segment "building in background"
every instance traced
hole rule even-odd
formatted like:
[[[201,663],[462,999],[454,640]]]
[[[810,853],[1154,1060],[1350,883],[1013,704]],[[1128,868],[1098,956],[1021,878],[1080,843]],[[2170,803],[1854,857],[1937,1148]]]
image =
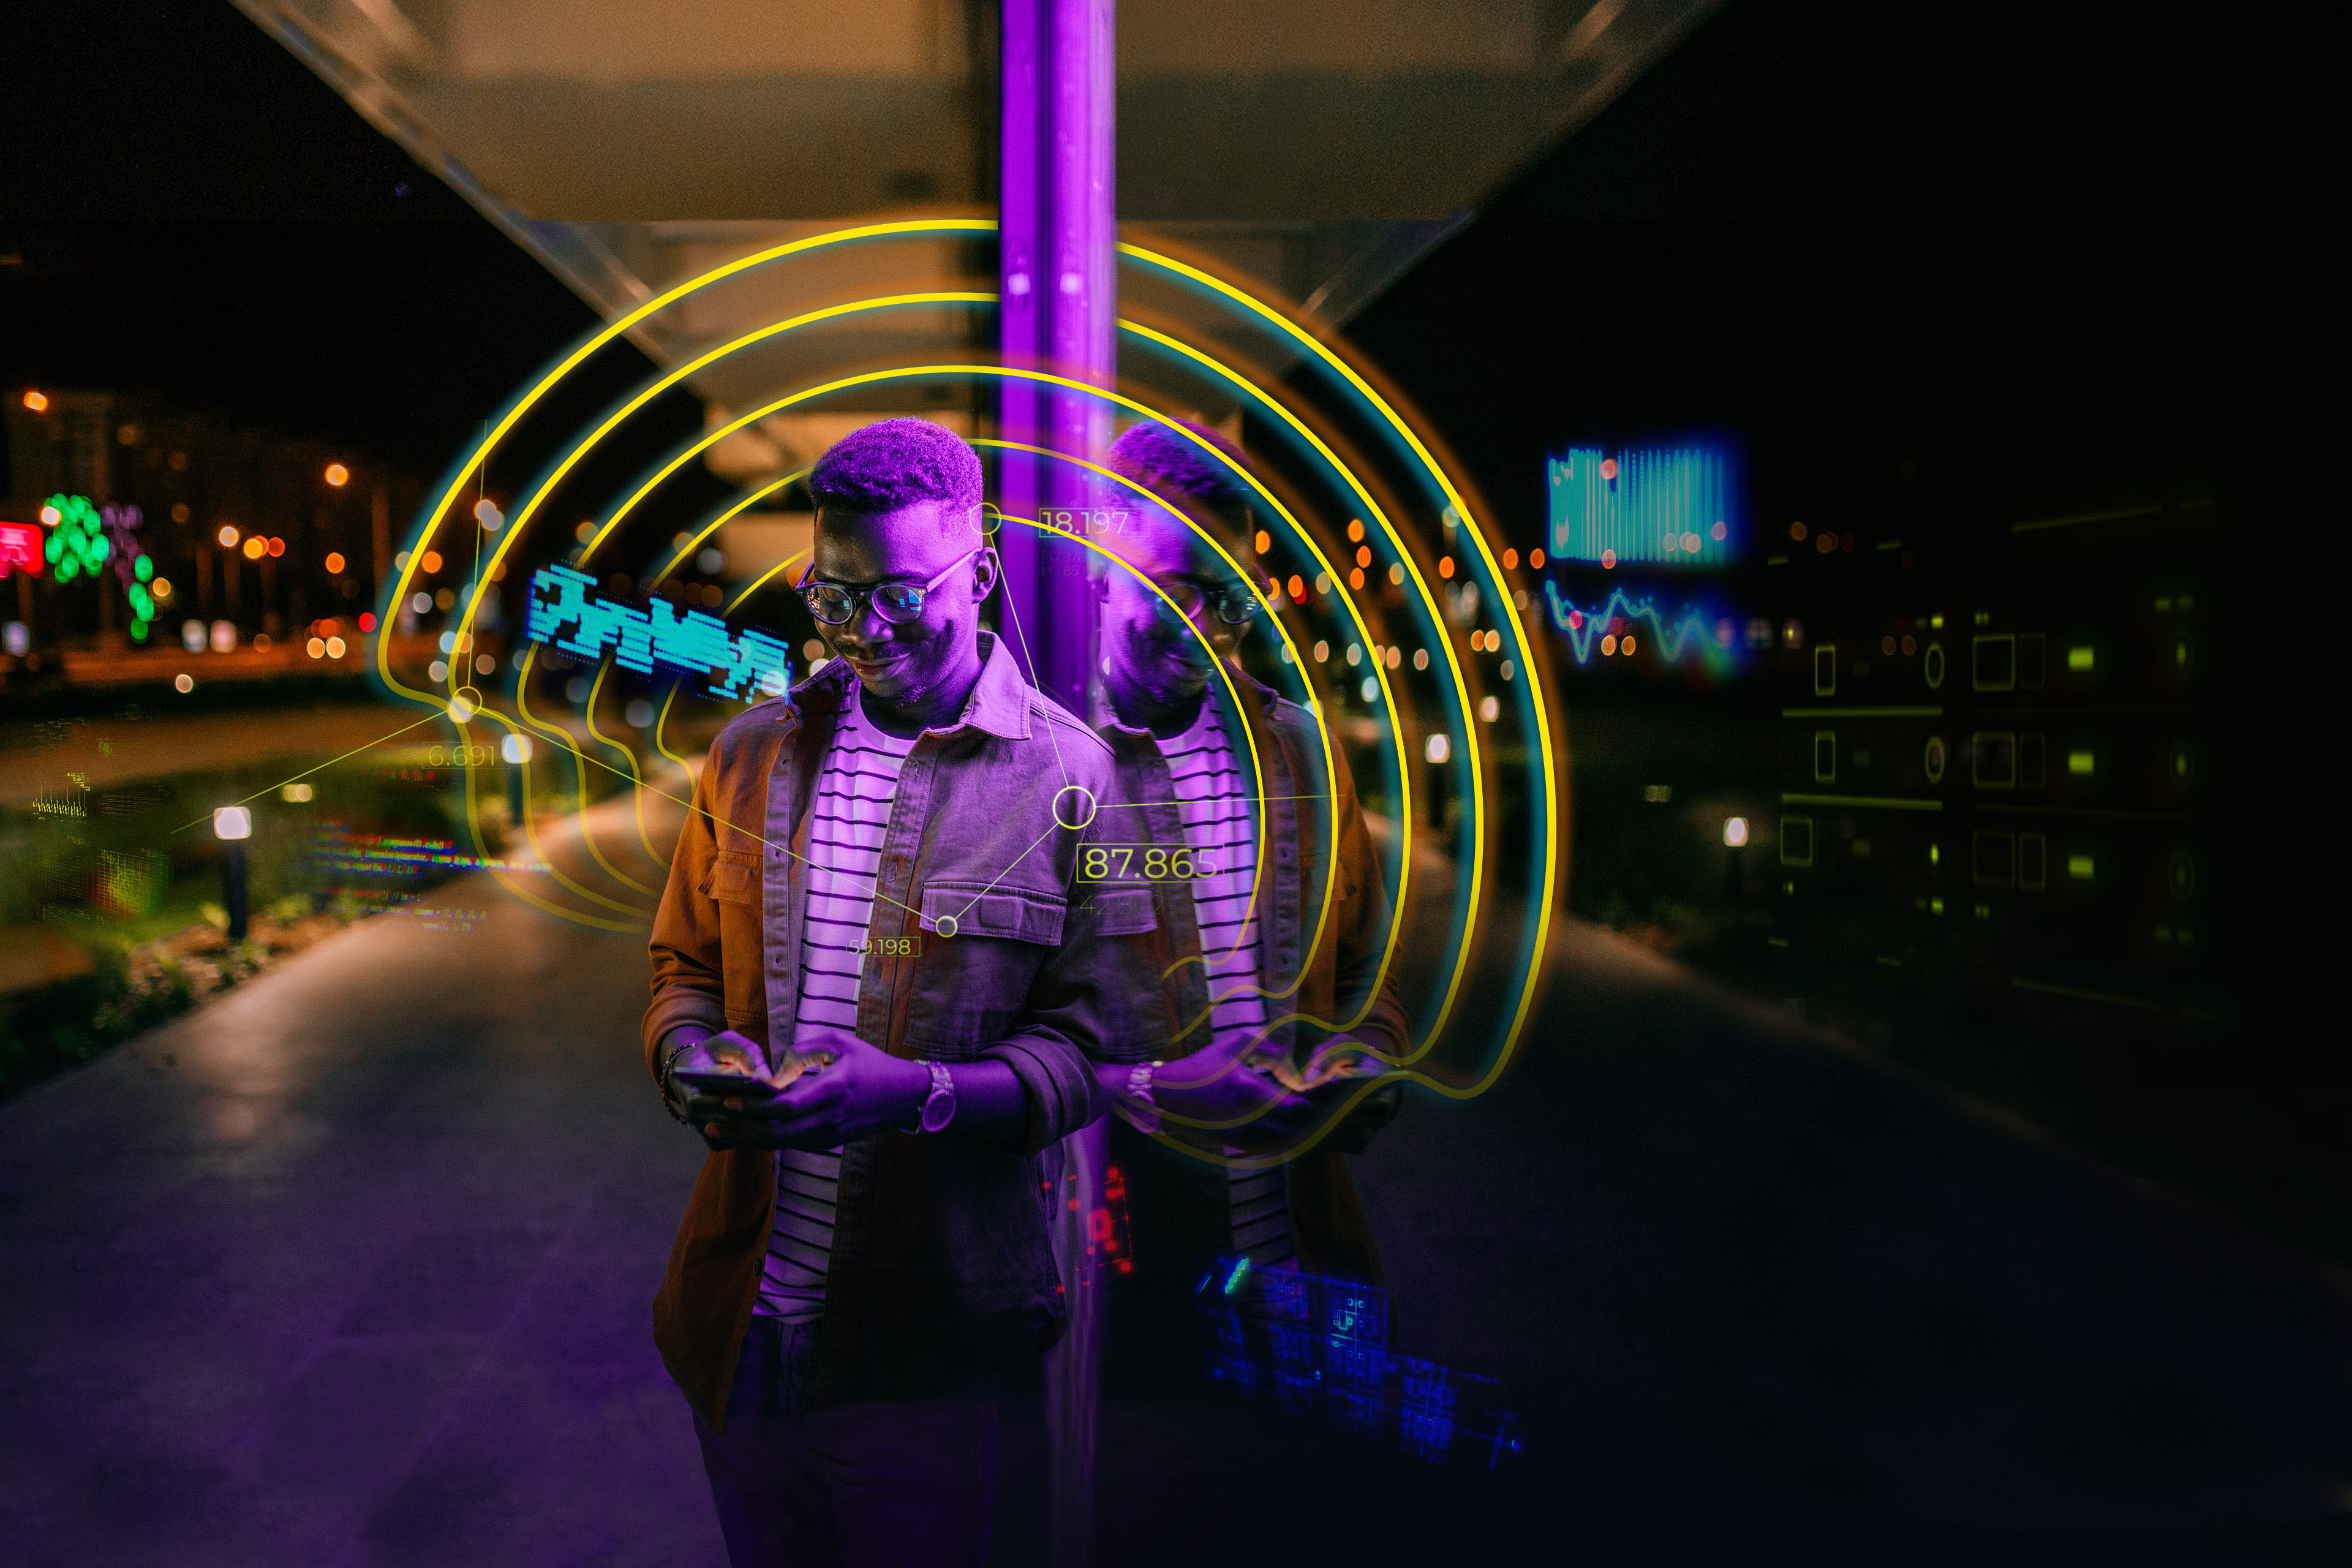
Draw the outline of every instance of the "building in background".
[[[56,570],[17,571],[0,593],[0,616],[24,626],[8,656],[16,668],[37,671],[64,653],[129,654],[140,641],[160,649],[181,646],[185,623],[202,622],[207,647],[280,645],[318,620],[332,617],[352,624],[371,610],[392,569],[392,519],[412,514],[424,490],[421,479],[313,440],[289,438],[173,405],[155,394],[16,386],[5,395],[6,469],[0,480],[0,520],[39,526],[54,497],[84,497],[106,516],[110,537],[133,542],[152,565],[142,582],[152,601],[153,628],[142,639],[124,585],[110,569],[61,581]]]

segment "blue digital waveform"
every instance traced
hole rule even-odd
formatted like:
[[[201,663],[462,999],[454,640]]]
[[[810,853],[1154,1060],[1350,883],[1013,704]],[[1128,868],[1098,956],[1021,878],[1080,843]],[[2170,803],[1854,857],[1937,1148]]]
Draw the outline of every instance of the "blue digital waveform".
[[[1731,622],[1687,605],[1678,616],[1670,616],[1650,597],[1635,599],[1614,588],[1600,609],[1586,611],[1560,595],[1557,584],[1547,579],[1543,588],[1553,623],[1567,637],[1580,665],[1590,660],[1595,642],[1609,633],[1612,624],[1622,619],[1624,630],[1632,630],[1633,622],[1646,622],[1656,655],[1667,662],[1677,662],[1696,644],[1700,657],[1724,660],[1731,656]]]
[[[1550,552],[1559,559],[1694,566],[1721,565],[1728,559],[1737,502],[1731,454],[1727,447],[1699,444],[1622,449],[1612,456],[1600,447],[1570,447],[1547,459]]]
[[[732,634],[719,618],[656,599],[646,609],[600,597],[590,575],[571,566],[552,565],[533,574],[525,634],[531,639],[593,664],[612,649],[618,665],[649,676],[656,666],[706,678],[712,695],[738,701],[754,691],[779,695],[791,680],[788,650],[779,639],[749,627]]]

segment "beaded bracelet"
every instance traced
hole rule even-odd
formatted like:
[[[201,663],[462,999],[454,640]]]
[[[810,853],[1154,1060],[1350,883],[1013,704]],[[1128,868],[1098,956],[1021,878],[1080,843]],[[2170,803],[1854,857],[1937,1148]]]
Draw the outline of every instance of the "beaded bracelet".
[[[673,1047],[663,1060],[657,1080],[665,1107],[675,1121],[686,1125],[693,1125],[679,1110],[668,1093],[671,1070],[677,1059],[701,1041],[695,1039],[688,1039]]]
[[[1153,1093],[1153,1074],[1164,1062],[1156,1059],[1136,1065],[1130,1071],[1126,1084],[1127,1109],[1130,1121],[1138,1130],[1148,1134],[1160,1131],[1160,1121]]]

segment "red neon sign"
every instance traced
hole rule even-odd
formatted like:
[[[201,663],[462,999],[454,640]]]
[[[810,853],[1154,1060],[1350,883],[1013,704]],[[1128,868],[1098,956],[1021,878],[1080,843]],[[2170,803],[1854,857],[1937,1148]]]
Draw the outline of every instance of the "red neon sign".
[[[0,577],[5,577],[15,568],[20,566],[33,574],[40,574],[44,555],[44,535],[38,526],[10,521],[0,521]]]

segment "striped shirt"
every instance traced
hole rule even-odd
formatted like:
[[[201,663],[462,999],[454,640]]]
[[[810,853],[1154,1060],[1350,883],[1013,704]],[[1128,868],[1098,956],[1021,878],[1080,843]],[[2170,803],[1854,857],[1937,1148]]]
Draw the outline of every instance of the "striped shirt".
[[[1244,758],[1235,758],[1220,718],[1215,692],[1204,693],[1197,718],[1181,735],[1159,742],[1195,863],[1213,868],[1191,882],[1212,1004],[1211,1046],[1238,1050],[1262,1031],[1269,1016],[1261,987],[1258,911],[1255,902],[1257,864],[1255,797]],[[1261,1268],[1286,1265],[1296,1257],[1287,1208],[1287,1166],[1258,1171],[1228,1171],[1233,1247]]]
[[[812,810],[804,895],[807,900],[799,955],[798,1031],[818,1025],[853,1031],[880,853],[900,772],[915,741],[889,736],[863,719],[856,686],[852,686],[822,769]],[[823,1313],[842,1151],[779,1150],[775,1215],[754,1312],[796,1323],[813,1322]]]

